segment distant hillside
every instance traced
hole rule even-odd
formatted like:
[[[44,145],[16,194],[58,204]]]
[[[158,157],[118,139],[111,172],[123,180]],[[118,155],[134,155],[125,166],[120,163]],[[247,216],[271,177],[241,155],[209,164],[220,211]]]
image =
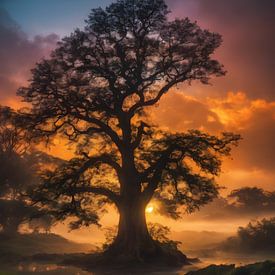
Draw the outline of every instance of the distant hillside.
[[[75,243],[55,234],[20,234],[11,237],[6,235],[0,234],[0,255],[7,254],[11,253],[23,256],[33,255],[39,253],[50,253],[48,254],[57,253],[59,254],[64,253],[77,253],[94,251],[96,248],[95,246],[88,244]]]
[[[212,265],[197,271],[192,271],[187,273],[187,275],[253,275],[274,275],[275,269],[275,262],[273,261],[264,261],[266,262],[257,263],[244,266],[240,267],[235,267],[235,265]]]

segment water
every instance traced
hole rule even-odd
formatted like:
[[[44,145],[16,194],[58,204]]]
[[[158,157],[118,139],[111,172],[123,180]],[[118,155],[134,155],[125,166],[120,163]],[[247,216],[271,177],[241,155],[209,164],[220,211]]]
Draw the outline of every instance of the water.
[[[78,268],[72,267],[60,266],[52,264],[28,263],[30,264],[20,264],[17,266],[12,267],[10,266],[1,267],[0,275],[31,275],[41,274],[50,275],[94,275],[93,273],[84,271]]]
[[[23,264],[19,264],[16,266],[10,266],[0,267],[0,275],[43,275],[99,275],[98,273],[90,272],[85,271],[78,268],[66,266],[62,266],[53,264],[43,264],[34,262],[34,263]],[[237,266],[245,265],[248,264],[267,260],[268,258],[263,256],[248,257],[242,256],[230,256],[232,257],[216,258],[202,258],[200,263],[188,266],[184,266],[181,270],[175,270],[159,272],[151,272],[146,275],[183,275],[187,272],[192,270],[196,270],[207,266],[211,264],[234,264]],[[275,260],[275,257],[269,259]]]

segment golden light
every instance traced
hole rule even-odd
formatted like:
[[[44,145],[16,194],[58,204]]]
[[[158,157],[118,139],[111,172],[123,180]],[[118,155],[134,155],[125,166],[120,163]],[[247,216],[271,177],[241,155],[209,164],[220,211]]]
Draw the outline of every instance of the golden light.
[[[148,205],[150,206],[147,206],[145,212],[148,213],[152,213],[154,211],[154,207],[152,205]]]

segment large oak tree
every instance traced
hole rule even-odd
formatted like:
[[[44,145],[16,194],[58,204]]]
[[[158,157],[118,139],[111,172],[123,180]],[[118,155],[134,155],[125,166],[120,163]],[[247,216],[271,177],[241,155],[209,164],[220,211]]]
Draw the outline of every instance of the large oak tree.
[[[44,184],[37,189],[35,199],[45,208],[56,213],[58,218],[63,219],[74,216],[71,227],[75,228],[82,225],[97,224],[106,203],[113,203],[119,211],[120,216],[117,236],[107,253],[141,259],[149,259],[148,255],[160,255],[164,251],[152,240],[147,228],[145,214],[146,205],[152,198],[159,199],[173,217],[178,217],[178,209],[192,211],[216,197],[218,189],[213,177],[219,174],[221,163],[221,157],[230,153],[231,146],[238,141],[239,136],[226,132],[219,137],[193,130],[185,133],[172,133],[163,131],[149,122],[148,110],[159,102],[165,93],[170,92],[171,88],[183,82],[190,83],[196,80],[206,84],[211,76],[222,76],[225,72],[222,65],[211,56],[221,43],[221,36],[201,28],[187,18],[168,21],[168,8],[163,0],[119,0],[104,9],[100,8],[91,10],[84,30],[76,30],[60,42],[49,58],[38,63],[32,71],[32,78],[28,87],[21,88],[18,93],[32,106],[26,114],[26,124],[36,137],[59,138],[67,138],[76,149],[74,158],[54,172],[46,174]]]

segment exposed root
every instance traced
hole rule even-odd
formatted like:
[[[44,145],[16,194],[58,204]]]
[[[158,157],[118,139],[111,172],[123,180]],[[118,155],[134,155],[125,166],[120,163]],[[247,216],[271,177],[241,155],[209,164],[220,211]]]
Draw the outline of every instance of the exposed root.
[[[131,272],[138,271],[140,272],[148,270],[152,271],[156,271],[168,269],[176,269],[180,268],[184,265],[191,264],[187,257],[180,251],[175,249],[168,249],[162,246],[156,242],[154,250],[143,250],[138,252],[136,251],[131,251],[134,253],[126,253],[123,251],[119,251],[119,246],[116,247],[112,246],[104,252],[96,254],[90,254],[75,256],[65,261],[65,265],[66,264],[77,266],[90,271],[110,271],[119,273],[128,271]]]

